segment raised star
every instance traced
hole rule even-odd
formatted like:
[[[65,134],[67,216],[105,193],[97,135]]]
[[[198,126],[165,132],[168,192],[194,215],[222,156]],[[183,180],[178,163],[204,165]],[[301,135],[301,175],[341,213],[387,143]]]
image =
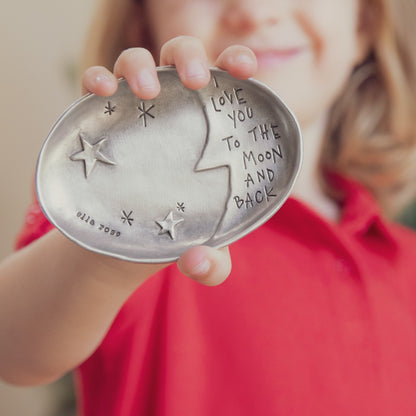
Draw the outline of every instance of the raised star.
[[[165,218],[163,221],[156,221],[156,223],[160,226],[161,230],[159,231],[159,235],[168,233],[171,239],[174,240],[175,238],[175,226],[180,223],[184,221],[184,219],[182,218],[175,220],[173,218],[173,212],[171,211]]]
[[[80,134],[80,138],[82,149],[81,151],[77,152],[70,156],[70,159],[74,161],[83,161],[85,169],[85,177],[87,178],[92,172],[97,162],[112,165],[116,165],[116,163],[102,153],[100,149],[101,149],[102,145],[106,142],[107,138],[102,138],[97,142],[95,144],[91,144],[85,137],[81,132]]]

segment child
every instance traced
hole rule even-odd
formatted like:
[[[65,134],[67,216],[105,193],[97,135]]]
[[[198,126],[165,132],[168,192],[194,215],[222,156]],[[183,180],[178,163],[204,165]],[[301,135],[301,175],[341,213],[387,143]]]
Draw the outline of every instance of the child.
[[[175,64],[185,86],[198,90],[209,82],[208,65],[217,65],[238,78],[256,77],[277,91],[297,115],[304,135],[304,165],[293,196],[269,222],[231,246],[232,272],[227,251],[195,246],[181,257],[177,266],[192,279],[185,279],[174,266],[127,263],[87,251],[73,244],[50,226],[34,203],[19,240],[21,250],[0,266],[0,375],[14,384],[46,383],[77,366],[81,411],[85,416],[142,415],[378,415],[407,415],[416,414],[416,262],[414,254],[415,234],[387,220],[413,196],[415,172],[415,56],[409,52],[413,50],[415,6],[413,0],[222,0],[103,1],[87,52],[88,65],[104,64],[115,71],[98,66],[89,67],[83,78],[84,90],[110,96],[116,89],[116,77],[125,77],[136,95],[144,99],[156,97],[159,89],[152,52],[160,65]]]

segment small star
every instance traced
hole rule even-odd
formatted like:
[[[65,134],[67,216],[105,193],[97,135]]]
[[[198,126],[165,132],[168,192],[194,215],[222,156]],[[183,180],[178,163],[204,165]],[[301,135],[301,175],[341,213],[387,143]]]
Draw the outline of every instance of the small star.
[[[178,202],[177,205],[177,210],[181,212],[185,212],[185,207],[183,202],[181,203]]]
[[[139,118],[143,118],[143,123],[144,127],[147,127],[147,116],[149,116],[154,119],[155,117],[154,115],[150,114],[150,110],[155,107],[152,104],[147,110],[145,102],[142,102],[140,106],[138,106],[138,110],[142,113],[137,117]]]
[[[165,218],[163,221],[156,221],[156,222],[161,228],[159,235],[163,234],[168,233],[172,240],[176,239],[175,238],[175,229],[174,227],[178,224],[184,221],[184,219],[183,218],[176,220],[173,219],[173,212],[171,211]]]
[[[131,216],[133,212],[134,211],[130,211],[127,215],[126,211],[123,210],[122,212],[123,216],[122,215],[121,220],[125,223],[127,222],[131,227],[132,223],[134,220]]]
[[[104,114],[107,114],[112,115],[113,111],[114,113],[115,111],[116,106],[112,106],[110,101],[109,100],[107,106],[105,106],[106,111],[104,111]]]
[[[115,165],[116,163],[101,153],[100,149],[102,145],[106,142],[107,138],[103,138],[94,144],[89,143],[86,139],[83,134],[80,134],[80,139],[82,147],[82,151],[77,152],[70,156],[70,159],[74,161],[83,161],[85,169],[85,177],[87,178],[92,172],[97,162],[101,162],[105,164]]]

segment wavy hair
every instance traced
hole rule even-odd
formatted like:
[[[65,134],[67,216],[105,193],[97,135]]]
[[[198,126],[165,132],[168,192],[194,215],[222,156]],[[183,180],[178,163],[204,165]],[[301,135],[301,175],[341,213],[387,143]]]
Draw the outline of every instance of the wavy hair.
[[[416,2],[412,0],[363,0],[364,6],[368,6],[366,20],[372,27],[372,46],[366,59],[353,72],[340,97],[333,106],[327,127],[326,138],[321,156],[321,165],[325,170],[336,171],[356,179],[369,189],[379,202],[385,213],[391,216],[395,215],[414,198],[416,191],[416,56],[413,43],[416,38],[416,27],[414,23],[416,16]]]
[[[372,34],[371,50],[365,60],[354,69],[342,93],[332,107],[326,131],[326,137],[321,154],[320,165],[322,172],[335,171],[355,179],[368,188],[379,202],[384,212],[391,216],[396,215],[416,195],[416,54],[414,50],[414,42],[416,38],[416,0],[362,0],[362,22]],[[111,69],[121,51],[132,46],[143,46],[152,49],[145,25],[145,6],[141,0],[99,0],[97,9],[86,44],[82,68],[94,65],[103,65]],[[141,23],[136,45],[130,45],[126,31],[132,19],[140,19]],[[337,193],[326,182],[322,173],[322,182],[326,190],[336,199]]]

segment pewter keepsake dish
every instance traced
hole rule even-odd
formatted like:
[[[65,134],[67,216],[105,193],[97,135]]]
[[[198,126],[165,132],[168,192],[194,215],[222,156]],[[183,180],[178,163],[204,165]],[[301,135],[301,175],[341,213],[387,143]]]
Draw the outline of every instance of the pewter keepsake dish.
[[[153,100],[142,100],[133,94],[125,80],[120,80],[117,92],[111,98],[88,94],[73,104],[56,123],[42,147],[37,166],[36,184],[39,201],[46,216],[57,228],[73,241],[90,250],[130,261],[159,263],[175,260],[190,247],[200,245],[219,247],[230,244],[255,229],[271,217],[282,205],[289,195],[300,168],[302,151],[300,129],[293,114],[273,91],[256,80],[237,80],[224,71],[212,68],[210,85],[196,91],[185,88],[173,67],[157,68],[162,92]]]

